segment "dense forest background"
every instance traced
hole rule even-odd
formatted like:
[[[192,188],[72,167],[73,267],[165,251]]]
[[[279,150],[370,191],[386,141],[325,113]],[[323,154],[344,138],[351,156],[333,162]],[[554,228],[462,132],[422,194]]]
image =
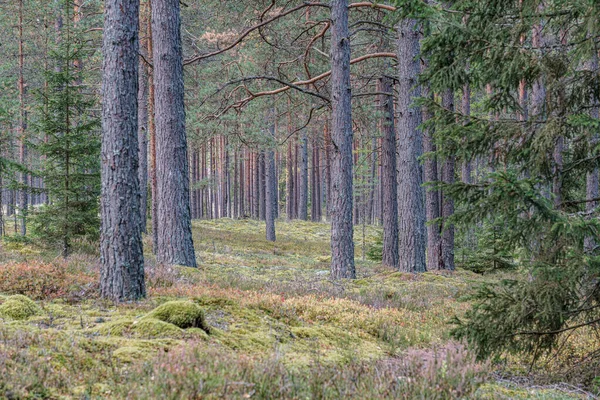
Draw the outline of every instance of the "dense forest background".
[[[79,302],[113,302],[112,307],[159,306],[146,317],[183,329],[198,329],[193,339],[241,350],[214,314],[261,306],[241,304],[237,290],[296,296],[332,296],[343,315],[357,304],[393,314],[378,316],[377,328],[356,328],[386,345],[386,357],[359,344],[359,355],[319,367],[329,383],[312,378],[287,392],[239,391],[270,397],[296,398],[320,386],[324,398],[344,397],[329,384],[339,378],[342,388],[366,367],[364,387],[356,387],[353,396],[447,398],[472,396],[485,379],[526,376],[533,382],[564,385],[583,396],[598,394],[600,365],[599,134],[600,79],[598,74],[599,4],[594,0],[492,0],[348,2],[260,1],[94,0],[18,0],[0,4],[0,166],[0,260],[5,265],[0,312],[20,294],[51,303],[80,290]],[[445,316],[411,340],[400,327],[404,317],[392,313],[409,310],[422,318],[441,310],[444,297],[451,303]],[[407,381],[386,387],[400,354],[411,348],[435,348],[420,366],[401,364]],[[163,310],[161,299],[209,311],[182,322]],[[209,376],[227,364],[242,376],[258,367],[246,365],[229,352],[222,366],[211,365]],[[340,331],[315,334],[331,349],[345,348]],[[146,363],[136,373],[141,382],[154,373],[157,360],[134,355]],[[284,381],[298,378],[278,363],[261,366]],[[29,390],[4,384],[12,367],[0,357],[0,390]],[[370,353],[376,359],[395,359],[378,373],[362,364]],[[112,381],[118,397],[132,394],[133,381]],[[411,384],[411,372],[419,380],[428,374],[441,390]],[[244,269],[251,264],[282,267],[288,273]],[[422,283],[434,285],[437,279],[448,280],[421,296]],[[67,271],[74,280],[65,287],[55,281]],[[136,339],[134,322],[119,331]],[[450,365],[461,378],[439,373]],[[348,375],[335,378],[342,365],[350,365]],[[40,295],[35,270],[45,279]],[[43,314],[32,301],[30,317]],[[183,351],[189,367],[199,361]],[[439,341],[429,328],[445,331]],[[173,383],[185,378],[173,372]]]

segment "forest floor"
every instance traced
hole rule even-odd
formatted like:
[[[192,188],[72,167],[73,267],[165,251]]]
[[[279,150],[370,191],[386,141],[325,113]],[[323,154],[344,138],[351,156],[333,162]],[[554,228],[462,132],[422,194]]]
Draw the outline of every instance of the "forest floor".
[[[193,232],[200,268],[165,267],[154,264],[149,239],[145,238],[148,299],[118,306],[98,298],[98,262],[93,243],[79,244],[80,250],[66,261],[34,243],[8,239],[0,244],[0,398],[16,399],[103,398],[257,398],[330,399],[409,398],[549,399],[586,398],[586,394],[574,387],[525,378],[529,367],[526,359],[511,358],[500,363],[478,362],[462,344],[450,340],[451,317],[462,315],[470,305],[461,299],[485,281],[504,278],[503,272],[484,276],[462,270],[449,274],[428,273],[415,275],[394,272],[361,255],[375,243],[381,231],[374,227],[356,228],[358,280],[336,283],[329,280],[329,226],[323,223],[277,222],[277,243],[266,242],[263,222],[225,220],[193,222]],[[182,313],[201,307],[206,322],[189,327],[177,322]],[[175,305],[170,316],[151,311],[163,304],[163,309]]]

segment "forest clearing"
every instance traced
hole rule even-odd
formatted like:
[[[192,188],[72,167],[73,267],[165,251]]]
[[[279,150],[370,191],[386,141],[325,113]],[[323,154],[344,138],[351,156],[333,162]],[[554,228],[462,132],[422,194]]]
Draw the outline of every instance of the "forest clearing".
[[[596,0],[322,0],[0,0],[0,38],[0,70],[0,399],[192,399],[215,398],[303,399],[591,399],[600,397],[600,2]]]

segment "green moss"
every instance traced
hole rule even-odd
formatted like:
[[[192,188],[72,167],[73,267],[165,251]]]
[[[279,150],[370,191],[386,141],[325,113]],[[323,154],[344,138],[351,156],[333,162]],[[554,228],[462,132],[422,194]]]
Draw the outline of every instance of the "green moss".
[[[204,313],[201,307],[197,304],[191,301],[169,301],[159,306],[146,315],[144,319],[151,318],[170,323],[183,329],[195,327],[208,331],[208,327],[205,321]]]
[[[147,358],[147,351],[143,349],[136,346],[125,346],[127,347],[122,347],[114,351],[112,354],[115,358],[122,362],[130,363]]]
[[[132,331],[139,337],[144,337],[159,338],[163,337],[172,338],[177,338],[182,336],[182,329],[171,323],[166,322],[153,318],[145,318],[133,323],[131,327]]]
[[[5,302],[0,307],[0,316],[15,320],[25,320],[33,316],[42,314],[42,308],[32,300],[25,296],[21,295],[14,295],[7,298]]]

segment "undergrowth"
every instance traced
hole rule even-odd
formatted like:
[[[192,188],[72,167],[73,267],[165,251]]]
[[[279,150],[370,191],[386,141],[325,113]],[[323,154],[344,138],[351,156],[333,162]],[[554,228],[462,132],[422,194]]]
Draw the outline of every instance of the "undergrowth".
[[[320,398],[499,398],[494,393],[505,393],[508,398],[567,398],[564,390],[534,389],[496,382],[491,373],[501,368],[506,375],[527,373],[527,360],[505,360],[503,365],[475,361],[470,350],[450,340],[448,323],[453,315],[464,315],[470,304],[458,301],[483,282],[506,277],[501,273],[485,276],[462,270],[449,274],[430,273],[414,275],[391,271],[357,253],[358,280],[333,283],[328,275],[329,233],[327,224],[299,222],[278,223],[278,242],[264,241],[264,227],[260,222],[223,220],[194,222],[193,231],[200,269],[156,265],[151,253],[149,239],[145,238],[147,284],[149,296],[146,300],[117,306],[98,298],[98,261],[93,253],[77,253],[66,261],[27,241],[9,241],[10,255],[0,261],[0,307],[16,294],[35,300],[36,312],[19,319],[0,316],[0,398]],[[374,244],[379,234],[377,229],[369,226],[365,239]]]

